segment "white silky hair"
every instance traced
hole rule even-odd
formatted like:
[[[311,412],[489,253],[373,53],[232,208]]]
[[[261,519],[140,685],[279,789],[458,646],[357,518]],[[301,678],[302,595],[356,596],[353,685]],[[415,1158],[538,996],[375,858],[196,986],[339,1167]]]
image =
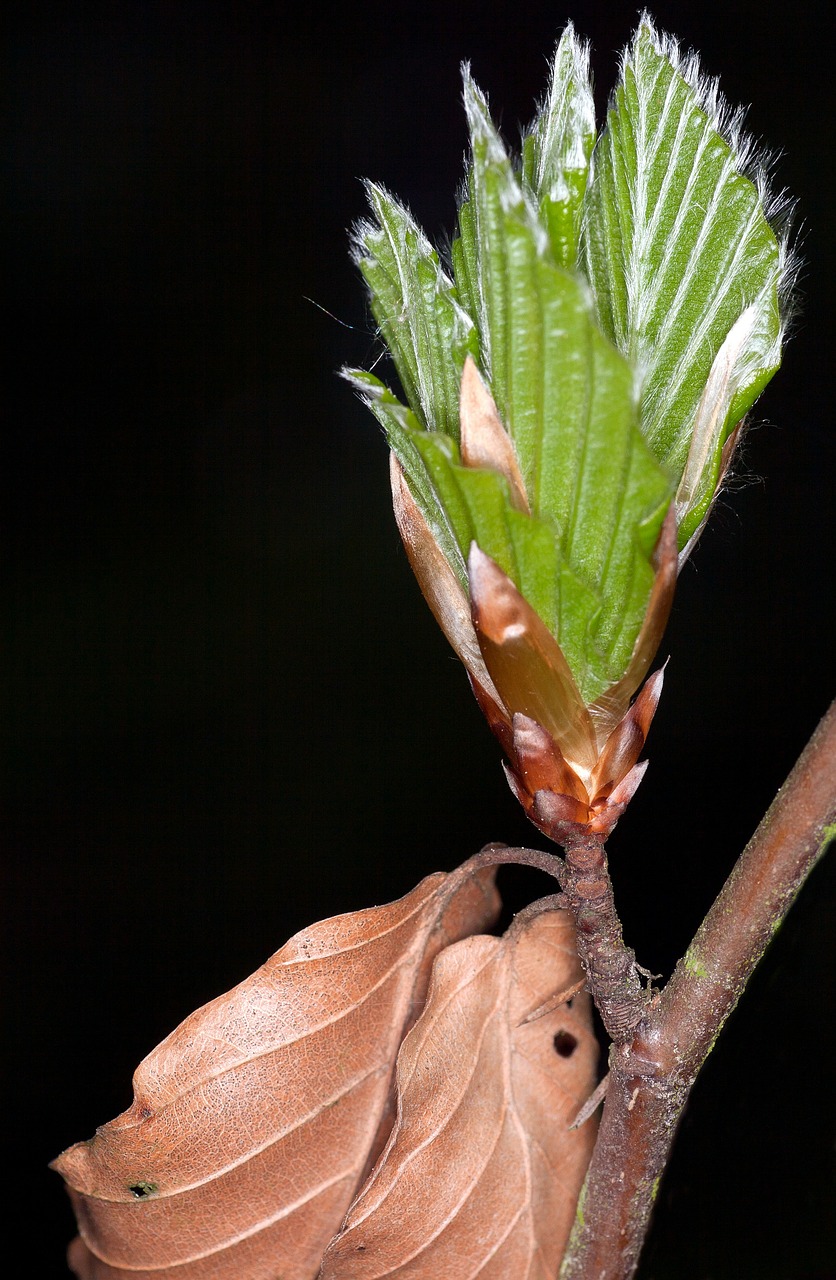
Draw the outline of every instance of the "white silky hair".
[[[754,297],[740,294],[738,317],[749,307],[756,308],[756,320],[746,325],[749,341],[736,347],[737,366],[729,372],[732,385],[741,386],[746,374],[778,363],[793,303],[793,288],[798,272],[798,260],[789,236],[793,204],[784,192],[774,193],[768,179],[775,159],[742,129],[746,109],[731,107],[720,91],[718,80],[703,73],[697,53],[683,53],[678,40],[659,31],[645,10],[631,40],[620,56],[620,86],[631,80],[637,103],[632,107],[637,153],[635,171],[624,174],[635,219],[625,248],[624,283],[626,310],[613,312],[614,337],[634,366],[637,395],[644,400],[644,430],[651,445],[665,429],[669,408],[688,377],[694,355],[710,333],[720,311],[733,297],[735,270],[750,260],[765,218],[776,238],[777,258],[765,284]],[[689,164],[684,193],[672,225],[664,230],[661,253],[668,253],[693,206],[689,199],[699,179],[700,162],[713,136],[720,135],[728,149],[723,169],[705,206],[703,221],[657,332],[652,323],[659,299],[648,257],[665,211],[664,191],[675,178],[678,148],[690,149],[688,130],[693,118],[688,109],[671,116],[681,83],[685,82],[707,123]],[[752,205],[724,273],[730,286],[719,283],[663,384],[653,382],[656,359],[676,323],[677,316],[700,267],[700,259],[720,213],[727,184],[738,174],[754,184]],[[664,130],[671,159],[650,207],[648,180]],[[641,56],[640,41],[647,40],[660,62],[656,75],[628,75]],[[586,215],[581,236],[586,246],[585,265],[594,283],[598,274],[590,251],[596,235],[594,224]],[[674,70],[661,102],[652,98],[666,65]],[[778,295],[779,321],[776,334],[772,321],[773,287]],[[592,159],[593,176],[601,161],[597,147]],[[651,132],[643,137],[642,126],[647,120]],[[684,440],[672,447],[678,456]]]
[[[768,177],[774,161],[743,129],[745,108],[732,108],[720,92],[718,80],[703,73],[697,53],[683,52],[677,39],[659,31],[645,10],[633,38],[620,56],[621,81],[636,56],[639,38],[649,37],[655,53],[669,64],[690,89],[699,108],[729,148],[724,173],[705,209],[705,219],[691,255],[691,271],[685,271],[653,345],[658,351],[675,320],[678,302],[685,298],[722,197],[724,182],[737,173],[752,181],[758,197],[736,246],[730,268],[744,262],[764,215],[777,236],[778,260],[766,286],[753,298],[740,297],[740,314],[753,306],[758,316],[746,326],[747,342],[724,345],[724,361],[734,348],[735,368],[727,370],[731,384],[737,386],[760,365],[778,363],[799,264],[788,233],[793,204],[784,192],[773,193]],[[563,163],[586,164],[581,145],[584,130],[596,131],[589,70],[589,46],[568,22],[552,58],[549,87],[530,128],[536,139],[535,187],[548,180],[559,195]],[[617,335],[622,350],[630,354],[635,371],[634,394],[637,404],[647,383],[653,354],[640,339],[645,319],[650,317],[656,300],[635,248],[652,241],[664,201],[642,216],[644,175],[641,163],[635,176],[629,178],[637,211],[634,249],[625,265],[628,331]],[[533,231],[539,252],[547,253],[547,233],[535,208],[536,194],[522,181],[490,116],[487,98],[474,82],[468,62],[462,65],[464,104],[473,141],[484,146],[489,163],[504,166],[506,175],[500,195],[504,210],[520,215]],[[412,306],[406,234],[414,236],[419,255],[427,259],[435,250],[408,210],[382,187],[368,182],[366,189],[373,210],[379,215],[379,199],[393,203],[401,217],[393,240],[391,227],[366,220],[357,223],[352,233],[352,255],[358,264],[369,255],[372,236],[386,235],[398,266],[403,304],[402,313],[389,321],[407,326],[414,349],[418,347],[415,310]],[[668,378],[666,394],[645,427],[651,440],[659,427],[655,421],[687,377],[694,350],[705,337],[730,293],[720,288],[705,310]],[[482,271],[474,282],[478,315],[470,317],[456,295],[455,284],[438,257],[437,291],[448,295],[463,333],[476,321],[480,332],[485,373],[491,374],[491,338]],[[417,387],[426,422],[433,428],[435,390],[421,360],[416,362]],[[781,319],[778,336],[765,334],[772,287],[777,286]],[[686,194],[694,188],[700,168],[699,159],[710,142],[710,131],[706,131],[687,179]],[[654,82],[636,77],[640,114],[647,112]],[[666,239],[671,244],[689,208],[685,199]],[[676,139],[683,138],[690,113],[684,110],[676,124]],[[678,80],[674,78],[667,92],[671,100]],[[697,407],[694,426],[704,425]]]
[[[504,212],[520,214],[533,234],[538,254],[548,253],[548,233],[539,218],[530,196],[515,173],[512,159],[491,119],[487,98],[472,78],[469,63],[465,62],[461,67],[463,83],[463,100],[472,142],[485,142],[487,163],[505,167],[505,180],[499,196]],[[484,272],[480,271],[477,279],[479,310],[478,316],[484,371],[490,380],[492,365],[491,334],[488,320],[489,312],[485,289]],[[480,232],[478,225],[478,201],[474,201],[477,217],[477,239]],[[477,172],[475,164],[471,173]]]
[[[537,135],[538,148],[535,188],[542,193],[548,161],[555,151],[559,152],[561,165],[553,181],[552,194],[559,199],[561,183],[565,188],[564,169],[581,169],[587,166],[587,158],[583,145],[586,135],[596,133],[595,111],[590,72],[590,45],[588,41],[579,39],[570,20],[563,32],[551,63],[549,83],[545,98],[538,108],[530,132]],[[565,49],[568,53],[568,76],[564,72],[564,60],[561,55]],[[571,84],[576,86],[577,93],[567,92]]]
[[[619,61],[620,79],[633,59],[636,43],[643,28],[648,31],[657,53],[666,58],[691,89],[711,124],[726,142],[731,150],[736,171],[750,180],[756,188],[765,218],[775,233],[779,248],[779,298],[782,304],[782,318],[787,319],[792,312],[792,296],[800,265],[798,254],[791,240],[791,232],[796,203],[786,190],[773,188],[771,179],[778,157],[744,129],[748,107],[731,105],[720,89],[720,79],[702,71],[699,54],[692,49],[684,53],[680,42],[671,35],[658,29],[648,11],[641,13],[638,27],[630,43],[622,50]]]
[[[445,269],[435,248],[407,207],[380,184],[367,181],[364,185],[370,205],[378,216],[378,222],[362,219],[355,223],[351,232],[351,256],[357,266],[374,254],[372,242],[379,234],[387,237],[397,265],[403,306],[399,314],[389,320],[403,325],[409,330],[410,340],[416,355],[415,364],[419,399],[424,418],[431,431],[439,427],[435,419],[436,389],[427,363],[417,358],[421,336],[417,330],[423,315],[421,308],[411,305],[411,296],[414,290],[412,263],[413,256],[406,243],[407,234],[414,235],[419,255],[427,261],[435,260],[435,296],[447,295],[452,306],[457,335],[462,335],[472,328],[474,322],[457,299],[453,279]],[[382,202],[390,204],[398,213],[397,234],[393,239],[388,222],[379,214]]]

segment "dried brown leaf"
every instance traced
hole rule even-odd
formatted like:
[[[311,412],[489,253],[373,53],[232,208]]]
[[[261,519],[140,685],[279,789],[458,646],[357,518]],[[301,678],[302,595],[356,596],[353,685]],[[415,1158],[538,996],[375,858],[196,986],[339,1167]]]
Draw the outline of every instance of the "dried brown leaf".
[[[68,1182],[82,1238],[71,1247],[71,1263],[81,1280],[277,1280],[307,1280],[317,1274],[323,1253],[391,1125],[390,1099],[393,1066],[400,1042],[424,1001],[432,961],[444,946],[490,924],[499,907],[490,871],[478,875],[436,873],[396,903],[322,921],[296,935],[249,979],[191,1015],[144,1060],[134,1076],[134,1103],[127,1111],[60,1156],[53,1165]]]
[[[426,1010],[401,1047],[398,1062],[398,1117],[381,1159],[350,1210],[343,1229],[326,1252],[320,1280],[472,1280],[553,1280],[566,1244],[595,1136],[594,1124],[571,1132],[569,1126],[594,1086],[598,1047],[592,1031],[589,999],[586,993],[532,1021],[554,991],[564,991],[581,978],[572,921],[560,910],[519,919],[503,938],[472,937],[447,949],[435,962]]]

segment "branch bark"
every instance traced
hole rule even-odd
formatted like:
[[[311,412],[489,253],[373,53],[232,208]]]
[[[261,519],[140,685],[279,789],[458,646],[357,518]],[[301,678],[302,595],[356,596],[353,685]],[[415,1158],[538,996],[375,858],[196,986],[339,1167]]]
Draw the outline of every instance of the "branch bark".
[[[697,1074],[769,942],[826,845],[836,834],[836,701],[830,707],[722,889],[666,987],[637,1026],[631,1042],[613,1045],[610,1056],[610,1081],[598,1138],[579,1204],[575,1226],[561,1269],[561,1280],[628,1280],[635,1272],[657,1190],[681,1114]]]

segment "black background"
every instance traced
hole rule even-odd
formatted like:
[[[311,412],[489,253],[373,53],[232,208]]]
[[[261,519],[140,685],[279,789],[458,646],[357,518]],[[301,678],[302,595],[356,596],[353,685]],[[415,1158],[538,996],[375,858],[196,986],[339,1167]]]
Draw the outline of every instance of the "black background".
[[[521,844],[534,838],[504,786],[496,748],[408,570],[390,515],[384,442],[335,369],[375,361],[380,351],[347,250],[347,227],[365,212],[360,177],[380,180],[405,199],[433,238],[450,232],[466,142],[458,66],[467,57],[513,143],[545,86],[546,60],[567,16],[592,40],[600,109],[638,12],[630,3],[414,3],[281,6],[171,2],[8,6],[11,317],[5,560],[4,999],[6,1203],[34,1219],[21,1274],[59,1280],[73,1219],[49,1159],[129,1104],[132,1067],[191,1009],[239,981],[306,922],[400,896],[429,871],[451,867],[492,838]],[[828,326],[833,278],[832,74],[824,5],[660,4],[657,21],[697,48],[733,102],[751,102],[750,129],[781,153],[776,180],[797,196],[803,254],[802,309],[783,369],[757,405],[740,484],[725,498],[681,583],[664,650],[672,655],[643,787],[612,842],[612,866],[627,936],[646,966],[667,974],[831,697],[832,498],[835,457]],[[833,1275],[833,860],[816,870],[708,1063],[685,1120],[640,1273],[642,1280],[824,1279]],[[534,873],[502,873],[511,909],[547,888]]]

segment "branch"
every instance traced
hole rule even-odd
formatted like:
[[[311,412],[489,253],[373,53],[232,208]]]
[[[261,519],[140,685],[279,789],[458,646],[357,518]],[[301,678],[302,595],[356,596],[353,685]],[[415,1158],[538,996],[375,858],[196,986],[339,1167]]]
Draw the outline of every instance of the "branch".
[[[827,712],[728,879],[666,987],[637,1029],[631,1044],[613,1045],[610,1058],[610,1083],[596,1147],[579,1204],[576,1224],[561,1268],[561,1280],[626,1280],[635,1273],[656,1193],[681,1114],[696,1076],[754,969],[804,881],[836,831],[836,701]]]

